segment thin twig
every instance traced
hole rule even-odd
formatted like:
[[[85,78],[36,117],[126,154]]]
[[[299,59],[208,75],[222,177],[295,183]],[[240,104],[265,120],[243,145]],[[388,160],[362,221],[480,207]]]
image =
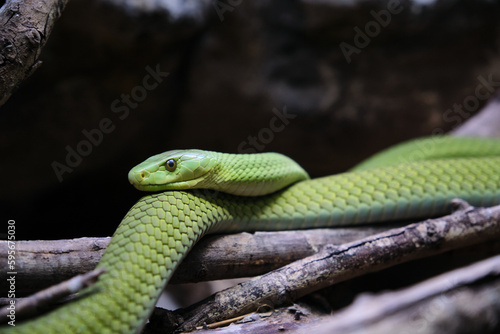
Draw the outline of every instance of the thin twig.
[[[106,271],[103,267],[92,271],[85,274],[76,276],[71,279],[52,286],[33,295],[19,300],[10,299],[7,307],[0,309],[0,316],[1,322],[7,321],[12,308],[15,310],[15,317],[24,318],[39,313],[39,310],[54,302],[77,292],[95,283],[100,275]]]

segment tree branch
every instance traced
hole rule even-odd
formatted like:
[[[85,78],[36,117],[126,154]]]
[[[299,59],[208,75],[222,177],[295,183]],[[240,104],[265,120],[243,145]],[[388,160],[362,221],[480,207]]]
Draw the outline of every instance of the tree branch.
[[[198,243],[181,264],[171,279],[171,283],[181,283],[254,276],[259,275],[315,253],[326,244],[340,244],[358,239],[387,230],[395,224],[369,227],[361,227],[294,231],[262,232],[207,236]],[[80,238],[68,240],[50,240],[16,241],[17,256],[16,263],[20,270],[17,275],[18,295],[28,295],[57,282],[94,269],[108,245],[110,238]],[[7,264],[8,246],[6,241],[0,241],[0,263]],[[0,289],[7,291],[6,281],[0,281]]]
[[[444,217],[425,221],[398,228],[339,246],[329,245],[317,254],[292,263],[274,271],[213,295],[202,302],[185,309],[175,311],[173,318],[186,320],[178,330],[190,330],[208,321],[212,322],[234,317],[257,309],[259,305],[265,304],[278,305],[295,300],[300,297],[330,285],[350,279],[364,274],[381,270],[404,262],[437,254],[454,249],[494,239],[500,237],[500,205],[490,208],[466,208]]]
[[[500,137],[500,91],[496,91],[485,107],[477,114],[468,120],[463,124],[449,133],[458,136],[470,136],[493,137]]]
[[[0,10],[0,106],[4,104],[19,85],[34,72],[41,63],[38,58],[53,28],[55,22],[60,16],[68,0],[7,0]]]
[[[498,321],[493,321],[498,317],[491,315],[500,313],[500,255],[493,257],[453,271],[443,274],[402,290],[382,293],[377,295],[361,295],[348,307],[327,320],[320,323],[312,328],[308,328],[308,332],[321,333],[397,333],[414,332],[415,326],[419,323],[427,328],[422,332],[431,333],[441,333],[445,327],[448,333],[462,333],[497,332],[500,328]],[[428,312],[432,309],[432,315]]]
[[[419,332],[426,333],[498,333],[500,328],[496,315],[500,313],[500,255],[440,275],[403,289],[375,294],[366,293],[357,296],[353,303],[342,310],[331,315],[327,312],[320,312],[305,300],[287,307],[276,308],[266,313],[254,313],[247,315],[241,320],[234,321],[237,325],[221,329],[218,333],[245,333],[262,334],[292,331],[297,334],[346,334],[360,334],[411,333]],[[214,332],[201,326],[195,333],[209,334]],[[144,333],[152,334],[159,333],[152,329]]]
[[[99,276],[106,271],[102,268],[100,268],[74,277],[69,280],[59,283],[26,298],[16,300],[8,298],[5,299],[6,303],[2,303],[8,306],[0,309],[0,323],[7,322],[11,313],[9,306],[13,305],[14,307],[14,318],[21,319],[38,314],[49,305],[63,298],[76,293],[83,289],[96,283]],[[15,283],[16,276],[14,276],[13,278]],[[8,277],[6,281],[10,281]]]

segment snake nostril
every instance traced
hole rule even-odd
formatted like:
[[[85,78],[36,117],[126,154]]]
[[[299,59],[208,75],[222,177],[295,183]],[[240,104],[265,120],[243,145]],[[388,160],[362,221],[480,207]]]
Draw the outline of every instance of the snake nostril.
[[[144,170],[137,174],[136,173],[136,177],[138,181],[138,182],[142,183],[147,182],[148,178],[149,180],[150,173],[148,171]]]

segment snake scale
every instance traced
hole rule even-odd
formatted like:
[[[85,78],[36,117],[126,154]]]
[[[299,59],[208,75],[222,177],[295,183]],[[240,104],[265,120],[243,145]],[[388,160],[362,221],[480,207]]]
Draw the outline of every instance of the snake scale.
[[[131,170],[128,178],[139,190],[156,191],[143,197],[130,209],[117,229],[98,266],[107,269],[95,285],[82,292],[82,297],[47,314],[12,327],[0,327],[0,333],[139,333],[144,326],[160,294],[180,262],[199,239],[206,233],[309,228],[348,225],[433,216],[447,213],[450,209],[450,200],[459,197],[476,206],[487,206],[500,203],[500,140],[489,139],[456,138],[443,136],[411,141],[377,155],[346,173],[312,179],[292,160],[277,154],[234,155],[195,150],[183,151],[171,151],[152,157]],[[209,188],[218,186],[217,190],[187,190],[192,187]],[[230,183],[235,178],[238,185]],[[227,189],[235,194],[224,193]]]

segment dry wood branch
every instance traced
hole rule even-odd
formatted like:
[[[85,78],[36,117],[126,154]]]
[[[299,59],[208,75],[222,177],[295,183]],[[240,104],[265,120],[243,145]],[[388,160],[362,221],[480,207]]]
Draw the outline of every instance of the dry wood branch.
[[[305,300],[290,307],[281,307],[273,310],[272,314],[263,317],[255,313],[247,317],[245,322],[238,321],[236,326],[221,328],[218,331],[203,329],[194,333],[216,333],[220,334],[247,333],[262,334],[283,331],[298,334],[331,334],[342,333],[359,334],[414,333],[459,334],[464,333],[499,333],[500,324],[497,320],[500,313],[500,256],[496,256],[477,263],[445,273],[404,289],[376,294],[365,294],[358,296],[352,304],[333,315],[324,314],[313,308]]]
[[[341,244],[385,231],[394,226],[394,224],[384,224],[380,226],[289,231],[242,233],[231,235],[210,236],[201,240],[189,254],[176,271],[170,282],[171,283],[192,282],[254,276],[260,275],[307,256],[314,254],[326,244]]]
[[[263,303],[278,305],[292,301],[309,293],[339,282],[415,259],[437,254],[450,250],[494,239],[500,237],[500,205],[490,208],[466,208],[444,217],[413,224],[406,227],[394,229],[356,241],[339,246],[328,246],[316,255],[300,260],[265,275],[258,277],[216,294],[198,304],[186,309],[176,311],[174,318],[186,319],[179,329],[189,330],[207,321],[217,321],[253,311]]]
[[[62,282],[47,289],[41,291],[29,297],[19,300],[9,299],[8,302],[9,306],[0,309],[0,322],[8,322],[10,311],[10,305],[14,306],[14,317],[20,319],[25,318],[40,313],[40,310],[45,308],[52,303],[77,292],[95,283],[97,279],[105,270],[101,268],[89,272],[85,274],[74,277],[69,280]],[[13,276],[15,282],[16,277]]]
[[[378,225],[380,226],[294,231],[262,232],[207,236],[198,243],[176,271],[170,282],[174,283],[193,282],[259,275],[315,253],[326,244],[340,244],[359,239],[387,230],[395,225]],[[17,286],[19,295],[26,295],[78,274],[84,273],[95,268],[111,238],[79,238],[70,240],[59,240],[17,241],[16,246],[18,255],[16,262],[18,267]],[[7,264],[7,241],[0,241],[0,263]],[[0,282],[0,289],[5,290],[5,282]]]
[[[38,57],[50,34],[55,22],[60,16],[68,0],[8,0],[0,10],[0,106],[6,102],[13,92],[39,65]]]
[[[459,269],[449,272],[402,290],[398,291],[382,293],[378,295],[361,295],[347,308],[336,314],[332,318],[312,327],[307,328],[307,332],[322,333],[395,333],[414,332],[416,327],[425,333],[442,333],[445,327],[447,333],[473,333],[498,332],[500,324],[496,319],[500,313],[500,256],[496,256]]]
[[[108,243],[110,238],[82,238],[71,240],[16,241],[16,267],[18,268],[16,279],[16,296],[28,295],[53,284],[94,269],[101,257]],[[7,272],[7,258],[8,254],[7,241],[0,241],[0,257],[4,272]],[[6,282],[1,280],[0,287],[6,292]]]
[[[500,137],[500,91],[497,91],[489,101],[487,105],[477,114],[459,127],[453,130],[450,134],[458,136],[471,136],[494,137]]]
[[[329,314],[324,314],[318,311],[318,309],[304,302],[299,302],[291,306],[273,309],[268,312],[253,313],[242,316],[241,320],[235,319],[230,326],[218,327],[212,328],[211,324],[198,327],[194,333],[215,334],[220,334],[224,333],[228,334],[245,333],[259,334],[280,333],[295,333],[294,329],[307,328],[307,326],[330,318]],[[144,331],[143,334],[157,334],[165,332],[160,331]]]

